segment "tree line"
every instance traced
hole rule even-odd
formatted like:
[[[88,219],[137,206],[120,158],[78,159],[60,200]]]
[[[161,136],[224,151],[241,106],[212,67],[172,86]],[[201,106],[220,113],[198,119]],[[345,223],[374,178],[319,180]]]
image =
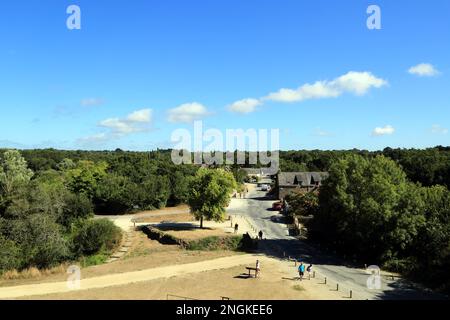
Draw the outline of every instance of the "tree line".
[[[411,181],[419,183],[424,186],[443,185],[450,189],[450,147],[437,146],[437,147],[425,149],[398,149],[386,148],[381,151],[372,151],[353,149],[354,150],[325,151],[319,150],[303,151],[280,151],[280,169],[287,172],[304,171],[328,171],[332,164],[341,158],[350,155],[358,155],[368,159],[372,159],[380,155],[387,157],[393,160],[403,169],[407,176]]]

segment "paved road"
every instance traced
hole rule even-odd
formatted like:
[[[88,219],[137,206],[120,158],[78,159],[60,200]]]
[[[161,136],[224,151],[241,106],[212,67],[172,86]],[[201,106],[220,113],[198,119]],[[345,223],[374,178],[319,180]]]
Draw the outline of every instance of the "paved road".
[[[294,257],[308,263],[313,263],[315,272],[322,277],[327,277],[327,281],[331,286],[335,286],[337,282],[342,290],[353,291],[353,297],[357,299],[421,299],[440,298],[440,296],[432,295],[421,290],[417,290],[405,281],[397,278],[394,280],[382,275],[382,286],[380,290],[371,290],[367,288],[367,281],[369,276],[364,269],[351,266],[343,260],[330,255],[325,254],[317,249],[294,237],[289,235],[289,231],[284,219],[284,216],[275,211],[270,210],[274,200],[268,200],[265,196],[265,192],[250,189],[247,199],[240,199],[242,202],[241,206],[229,209],[229,214],[237,214],[245,216],[254,226],[258,230],[262,230],[264,234],[264,241],[260,242],[260,250],[269,255],[280,257],[289,256]]]

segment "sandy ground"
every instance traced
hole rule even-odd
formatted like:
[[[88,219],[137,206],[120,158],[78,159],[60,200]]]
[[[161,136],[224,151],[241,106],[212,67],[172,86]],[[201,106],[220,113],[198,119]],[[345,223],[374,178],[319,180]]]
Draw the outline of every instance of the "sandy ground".
[[[57,294],[34,296],[29,298],[36,299],[142,299],[178,299],[184,297],[195,299],[220,300],[222,296],[234,300],[244,299],[255,300],[289,299],[300,300],[318,299],[331,300],[346,299],[346,293],[334,291],[317,280],[313,279],[300,281],[296,280],[295,268],[292,264],[272,259],[262,258],[262,273],[258,279],[246,277],[245,264],[217,270],[209,270],[190,273],[185,273],[174,276],[116,286]],[[249,263],[253,262],[255,257],[250,257]]]
[[[81,270],[83,278],[89,278],[111,274],[142,270],[151,268],[189,263],[208,260],[217,258],[239,254],[239,253],[228,251],[190,251],[184,250],[175,245],[163,245],[156,241],[148,239],[146,235],[136,230],[132,246],[127,254],[121,259],[112,263],[88,267]],[[18,286],[19,285],[64,281],[67,277],[67,273],[60,273],[46,276],[40,276],[28,279],[0,280],[0,292],[2,287]]]
[[[191,213],[175,213],[170,215],[166,214],[161,214],[155,215],[139,218],[137,218],[138,223],[152,223],[171,222],[188,222],[186,221],[194,222],[195,220]]]

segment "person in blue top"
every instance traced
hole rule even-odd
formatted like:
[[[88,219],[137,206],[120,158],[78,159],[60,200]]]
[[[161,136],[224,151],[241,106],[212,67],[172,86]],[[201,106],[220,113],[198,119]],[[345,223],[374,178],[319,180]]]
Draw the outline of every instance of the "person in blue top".
[[[301,281],[304,275],[305,269],[305,265],[301,262],[298,268],[299,276],[299,280]]]

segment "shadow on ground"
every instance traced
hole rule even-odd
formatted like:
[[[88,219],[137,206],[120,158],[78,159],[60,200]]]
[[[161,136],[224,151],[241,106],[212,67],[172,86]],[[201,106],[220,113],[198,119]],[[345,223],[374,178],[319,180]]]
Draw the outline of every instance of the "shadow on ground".
[[[205,230],[213,230],[213,228],[205,227],[202,230],[199,226],[198,223],[186,223],[168,222],[165,222],[157,224],[152,224],[151,226],[158,229],[162,231],[186,231]]]

